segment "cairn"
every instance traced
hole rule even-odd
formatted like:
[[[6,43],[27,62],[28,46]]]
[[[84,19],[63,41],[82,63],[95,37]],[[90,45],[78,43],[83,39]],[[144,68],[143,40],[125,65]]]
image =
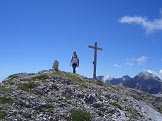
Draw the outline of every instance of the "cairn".
[[[59,63],[56,59],[53,64],[52,69],[54,71],[59,71],[58,66],[59,68]]]

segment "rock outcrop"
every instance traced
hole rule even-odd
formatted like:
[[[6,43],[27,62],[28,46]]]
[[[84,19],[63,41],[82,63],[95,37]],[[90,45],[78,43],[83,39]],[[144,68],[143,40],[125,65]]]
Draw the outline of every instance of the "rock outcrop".
[[[38,73],[21,73],[15,74],[10,76],[6,79],[0,84],[0,120],[3,121],[53,121],[162,121],[162,98],[153,96],[149,94],[132,89],[126,88],[125,87],[107,84],[96,80],[87,78],[83,76],[66,72],[58,71],[60,72],[54,72],[50,70],[42,71]]]

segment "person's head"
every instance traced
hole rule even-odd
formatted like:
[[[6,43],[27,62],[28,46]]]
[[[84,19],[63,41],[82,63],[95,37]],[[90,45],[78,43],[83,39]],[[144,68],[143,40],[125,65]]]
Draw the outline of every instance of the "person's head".
[[[73,55],[76,56],[76,51],[75,52],[74,50]]]

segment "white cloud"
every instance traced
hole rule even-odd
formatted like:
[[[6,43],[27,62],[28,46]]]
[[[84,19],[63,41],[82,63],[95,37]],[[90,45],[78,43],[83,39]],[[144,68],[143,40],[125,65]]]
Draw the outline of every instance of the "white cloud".
[[[105,74],[103,80],[103,82],[105,82],[112,79],[109,75]]]
[[[136,59],[137,58],[132,58],[130,59],[125,59],[126,63],[126,65],[133,66]]]
[[[141,57],[136,59],[136,60],[138,63],[140,65],[146,62],[148,58],[144,56]]]
[[[114,67],[121,68],[121,65],[117,64],[114,64]]]
[[[125,59],[127,65],[132,66],[136,63],[139,63],[137,64],[142,65],[144,62],[145,64],[148,59],[148,57],[144,56],[140,56],[142,57],[136,58]]]
[[[135,65],[133,63],[127,62],[126,63],[127,65],[131,66]]]
[[[133,24],[138,24],[142,26],[146,31],[147,32],[152,32],[160,30],[162,30],[162,11],[160,8],[160,11],[161,17],[158,19],[151,20],[153,21],[147,19],[147,17],[136,16],[130,17],[132,16],[125,16],[120,19],[119,22],[123,24],[131,24],[135,23]]]

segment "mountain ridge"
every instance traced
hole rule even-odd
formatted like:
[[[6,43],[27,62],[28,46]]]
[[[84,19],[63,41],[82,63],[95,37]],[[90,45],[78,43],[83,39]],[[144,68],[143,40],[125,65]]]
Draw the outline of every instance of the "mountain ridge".
[[[120,85],[131,88],[137,89],[142,91],[147,92],[151,94],[162,94],[162,81],[159,76],[158,77],[155,73],[151,73],[150,71],[145,71],[141,72],[132,78],[127,75],[124,76],[120,78],[110,78],[105,81],[107,82],[114,85]],[[100,78],[97,79],[100,79],[102,82],[101,77],[104,78],[103,76],[100,76]]]

